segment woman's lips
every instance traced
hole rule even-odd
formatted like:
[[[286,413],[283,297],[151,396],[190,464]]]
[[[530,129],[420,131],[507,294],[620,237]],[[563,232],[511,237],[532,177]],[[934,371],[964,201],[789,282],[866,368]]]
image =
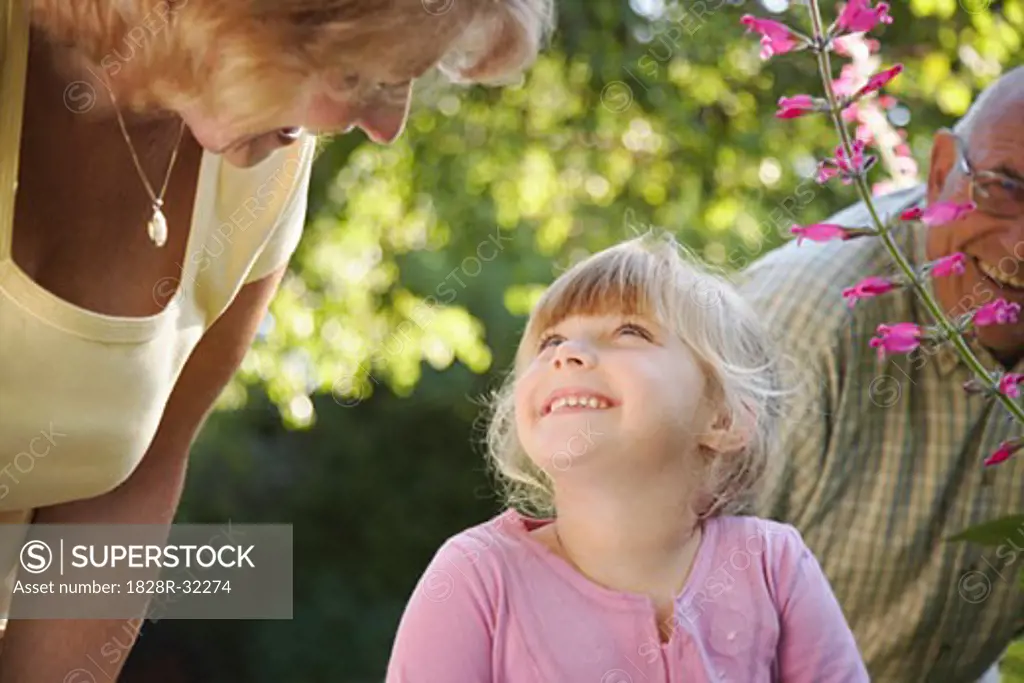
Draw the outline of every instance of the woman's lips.
[[[278,137],[289,144],[299,139],[303,132],[302,127],[291,127],[287,128],[282,128],[277,131]]]

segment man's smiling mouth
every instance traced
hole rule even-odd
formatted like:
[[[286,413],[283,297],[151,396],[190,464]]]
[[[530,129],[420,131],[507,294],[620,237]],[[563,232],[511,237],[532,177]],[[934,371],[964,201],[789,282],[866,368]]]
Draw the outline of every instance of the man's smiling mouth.
[[[1016,274],[1012,274],[975,257],[973,260],[981,273],[999,287],[1007,288],[1024,293],[1024,278]]]

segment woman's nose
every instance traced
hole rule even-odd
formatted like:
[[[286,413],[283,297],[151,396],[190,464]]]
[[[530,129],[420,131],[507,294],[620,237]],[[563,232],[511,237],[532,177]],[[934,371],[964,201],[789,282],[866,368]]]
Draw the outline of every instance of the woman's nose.
[[[596,362],[596,357],[590,348],[583,343],[573,340],[566,340],[556,347],[552,360],[553,366],[557,369],[561,369],[570,367],[583,368],[590,368],[594,366]]]

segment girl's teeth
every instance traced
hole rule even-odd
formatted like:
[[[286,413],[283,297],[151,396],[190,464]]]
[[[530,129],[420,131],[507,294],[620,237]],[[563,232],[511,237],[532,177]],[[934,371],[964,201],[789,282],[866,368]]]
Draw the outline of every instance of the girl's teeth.
[[[550,407],[550,412],[554,412],[564,407],[584,407],[592,409],[604,409],[608,407],[608,403],[604,399],[600,399],[596,397],[582,397],[570,396],[559,398],[553,401]]]

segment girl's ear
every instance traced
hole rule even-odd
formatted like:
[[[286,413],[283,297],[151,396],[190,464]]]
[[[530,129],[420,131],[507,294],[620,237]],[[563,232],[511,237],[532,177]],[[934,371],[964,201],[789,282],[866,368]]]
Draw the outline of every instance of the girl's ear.
[[[745,447],[750,441],[753,431],[753,416],[746,412],[738,416],[733,413],[723,406],[715,415],[708,429],[698,439],[699,444],[705,449],[717,454],[725,454],[737,452]]]

